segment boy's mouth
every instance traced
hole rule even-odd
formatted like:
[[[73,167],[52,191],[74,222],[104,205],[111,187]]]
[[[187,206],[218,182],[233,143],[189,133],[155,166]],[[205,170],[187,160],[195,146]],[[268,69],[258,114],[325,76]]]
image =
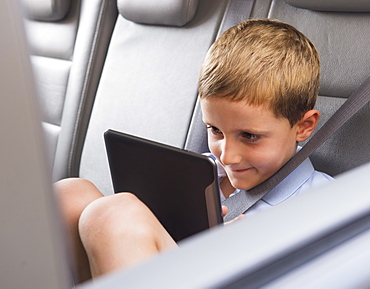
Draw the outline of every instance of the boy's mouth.
[[[237,173],[242,173],[250,170],[252,168],[246,168],[244,169],[230,169],[232,172]]]

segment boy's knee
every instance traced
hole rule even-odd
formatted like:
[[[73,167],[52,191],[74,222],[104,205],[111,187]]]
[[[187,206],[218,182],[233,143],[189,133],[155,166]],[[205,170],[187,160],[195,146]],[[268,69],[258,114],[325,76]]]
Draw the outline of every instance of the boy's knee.
[[[73,199],[74,203],[76,201],[86,199],[91,201],[99,197],[103,196],[101,193],[93,183],[85,179],[79,178],[67,178],[54,183],[54,190],[56,195],[59,199],[72,202]]]
[[[88,180],[81,178],[67,178],[58,181],[54,183],[54,189],[57,194],[63,194],[81,192],[87,192],[98,191],[98,190],[94,184]]]
[[[81,216],[80,225],[82,229],[87,227],[96,226],[100,226],[108,229],[110,224],[119,223],[126,219],[134,218],[135,213],[134,212],[135,210],[139,211],[138,208],[142,205],[138,198],[134,195],[130,193],[122,193],[100,198],[94,201],[88,205]]]
[[[98,199],[89,204],[83,212],[80,218],[79,225],[80,234],[85,246],[93,246],[92,241],[96,243],[98,239],[101,241],[106,240],[112,243],[116,238],[120,239],[127,235],[144,234],[151,235],[150,230],[147,222],[142,220],[141,216],[146,213],[147,209],[143,203],[134,195],[130,193],[120,193]]]
[[[74,219],[78,218],[87,205],[99,198],[103,196],[93,183],[85,179],[75,178],[68,178],[59,181],[54,184],[54,191],[62,212],[68,219]]]

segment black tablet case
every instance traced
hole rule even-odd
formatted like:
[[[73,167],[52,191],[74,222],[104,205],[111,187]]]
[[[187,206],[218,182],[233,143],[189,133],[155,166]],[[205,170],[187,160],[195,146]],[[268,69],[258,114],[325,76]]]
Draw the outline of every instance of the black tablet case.
[[[141,138],[111,130],[107,130],[104,135],[113,185],[115,193],[124,192],[132,192],[148,206],[172,237],[177,242],[216,225],[222,223],[222,218],[216,166],[213,160],[205,156]]]

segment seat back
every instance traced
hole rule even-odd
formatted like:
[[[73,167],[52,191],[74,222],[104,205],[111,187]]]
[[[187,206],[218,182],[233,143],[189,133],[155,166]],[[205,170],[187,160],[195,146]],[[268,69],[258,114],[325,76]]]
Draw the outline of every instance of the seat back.
[[[110,0],[22,0],[26,15],[25,20],[29,45],[31,50],[31,58],[36,80],[43,116],[43,126],[46,134],[48,154],[53,170],[53,181],[69,176],[78,174],[78,166],[80,154],[88,120],[95,95],[111,34],[117,13],[114,1]]]
[[[273,18],[289,23],[301,31],[311,39],[319,51],[321,58],[321,86],[316,107],[322,114],[319,127],[340,107],[350,95],[367,77],[370,71],[370,38],[368,37],[370,30],[370,2],[359,0],[353,1],[335,0],[329,1],[259,0],[255,0],[251,18]],[[316,169],[334,176],[370,161],[370,131],[368,127],[370,120],[370,105],[368,104],[320,147],[312,154],[311,158]],[[207,149],[206,142],[206,135],[204,127],[200,122],[201,118],[200,109],[195,115],[192,124],[193,130],[189,135],[186,147],[191,150],[201,152]]]
[[[81,160],[80,176],[91,180],[106,194],[113,193],[103,138],[104,131],[108,129],[118,130],[182,148],[184,145],[197,97],[197,82],[201,64],[209,47],[214,40],[227,2],[222,0],[205,0],[199,1],[181,0],[167,0],[155,1],[155,6],[153,0],[133,1],[118,1],[119,15],[116,23],[90,121]]]

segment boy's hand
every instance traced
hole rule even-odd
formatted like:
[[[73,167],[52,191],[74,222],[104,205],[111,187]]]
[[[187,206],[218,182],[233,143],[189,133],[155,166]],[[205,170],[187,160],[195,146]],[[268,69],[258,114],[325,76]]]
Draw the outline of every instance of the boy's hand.
[[[231,223],[244,218],[245,216],[246,215],[242,214],[232,220],[224,223],[224,225],[227,225]],[[224,218],[228,212],[228,208],[226,206],[222,206],[222,214]]]

